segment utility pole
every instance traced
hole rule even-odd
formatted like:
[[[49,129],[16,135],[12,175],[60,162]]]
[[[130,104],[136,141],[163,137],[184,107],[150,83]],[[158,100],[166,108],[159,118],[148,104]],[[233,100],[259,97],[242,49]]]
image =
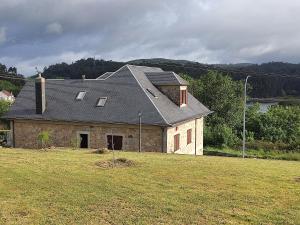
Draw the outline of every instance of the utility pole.
[[[138,114],[139,120],[139,152],[141,152],[141,147],[142,143],[141,136],[141,130],[142,132],[141,127],[142,113],[140,110]]]
[[[115,157],[114,146],[114,142],[113,133],[111,129],[111,140],[113,155],[113,168],[115,165]]]
[[[245,139],[246,125],[246,109],[247,105],[246,107],[247,93],[247,86],[248,78],[252,76],[247,75],[249,76],[246,77],[244,89],[244,105],[243,120],[243,149],[242,156],[244,159],[245,155],[245,141],[246,143]]]

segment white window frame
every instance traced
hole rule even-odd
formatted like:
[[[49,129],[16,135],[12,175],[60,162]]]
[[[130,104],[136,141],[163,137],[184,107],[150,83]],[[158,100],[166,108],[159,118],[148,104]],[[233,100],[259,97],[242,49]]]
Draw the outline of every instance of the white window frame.
[[[99,107],[104,107],[106,103],[108,98],[106,97],[99,97],[97,101],[97,102],[96,106]],[[103,105],[99,105],[99,104],[101,100],[104,100],[104,104]]]
[[[79,101],[83,100],[87,92],[85,91],[79,91],[76,96],[76,100]],[[82,96],[80,99],[79,97],[81,93],[82,95]]]

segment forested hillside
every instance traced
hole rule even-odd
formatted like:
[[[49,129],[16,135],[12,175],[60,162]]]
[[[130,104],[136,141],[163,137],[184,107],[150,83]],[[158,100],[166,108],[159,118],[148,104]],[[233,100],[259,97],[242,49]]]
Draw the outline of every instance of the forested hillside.
[[[63,63],[52,65],[44,69],[43,75],[47,78],[55,78],[78,79],[84,74],[88,78],[95,78],[105,72],[115,71],[119,68],[127,63],[138,65],[153,66],[159,67],[167,71],[173,71],[179,74],[187,74],[195,78],[198,78],[205,74],[210,70],[216,70],[228,75],[237,80],[245,79],[246,75],[252,75],[252,78],[248,80],[252,87],[251,96],[260,98],[265,97],[276,97],[289,95],[300,96],[300,64],[295,64],[275,62],[258,65],[256,64],[239,64],[217,65],[209,65],[183,60],[155,59],[142,59],[126,62],[122,62],[99,60],[95,60],[92,58],[78,60],[74,63],[70,64]]]
[[[17,73],[17,68],[15,67],[10,67],[8,68],[4,65],[0,63],[0,91],[3,90],[12,91],[15,96],[17,95],[24,84],[23,76]]]
[[[210,70],[215,70],[231,76],[233,79],[238,80],[244,79],[248,75],[252,76],[249,82],[252,86],[251,95],[253,97],[261,98],[287,96],[286,95],[300,96],[300,64],[295,64],[276,62],[267,63],[259,65],[255,64],[231,64],[225,65],[217,64],[211,65],[188,61],[180,60],[152,59],[142,59],[129,62],[134,64],[159,67],[165,70],[171,70],[177,73],[187,74],[194,78],[198,78],[205,74]]]

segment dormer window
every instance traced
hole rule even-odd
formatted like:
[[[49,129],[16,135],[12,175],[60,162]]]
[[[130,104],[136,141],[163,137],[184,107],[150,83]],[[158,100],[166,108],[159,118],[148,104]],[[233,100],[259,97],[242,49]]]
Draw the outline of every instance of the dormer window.
[[[75,99],[80,101],[81,99],[82,101],[85,95],[86,95],[86,91],[82,91],[78,92],[78,93],[76,97],[77,98]]]
[[[100,107],[104,107],[105,104],[107,100],[107,97],[100,97],[98,100],[97,105],[95,106]]]
[[[180,105],[186,105],[187,103],[187,90],[180,90]]]

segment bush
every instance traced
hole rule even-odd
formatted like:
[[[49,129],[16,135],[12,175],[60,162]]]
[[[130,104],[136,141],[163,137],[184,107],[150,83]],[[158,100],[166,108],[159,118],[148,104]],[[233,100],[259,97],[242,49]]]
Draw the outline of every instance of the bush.
[[[275,106],[271,107],[269,111],[265,113],[259,113],[257,107],[254,106],[249,108],[247,112],[247,130],[254,133],[254,138],[259,140],[263,140],[268,142],[279,143],[283,142],[292,145],[297,145],[298,141],[300,138],[300,106],[291,106],[287,107],[279,106]]]
[[[287,144],[280,142],[275,143],[268,141],[264,141],[258,140],[260,141],[255,141],[247,142],[247,147],[248,149],[261,150],[267,151],[276,150],[281,150],[285,151],[287,150],[291,150],[291,146]]]
[[[48,146],[50,141],[50,135],[48,131],[44,131],[40,132],[37,138],[39,143],[42,148],[44,148]]]
[[[204,130],[204,136],[205,144],[208,145],[217,146],[221,146],[226,147],[224,146],[232,147],[236,146],[239,142],[239,140],[237,136],[231,128],[225,125],[218,125],[214,127],[212,127],[206,126]]]

